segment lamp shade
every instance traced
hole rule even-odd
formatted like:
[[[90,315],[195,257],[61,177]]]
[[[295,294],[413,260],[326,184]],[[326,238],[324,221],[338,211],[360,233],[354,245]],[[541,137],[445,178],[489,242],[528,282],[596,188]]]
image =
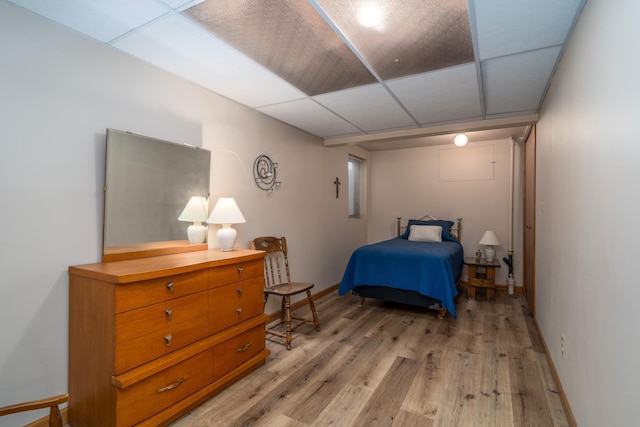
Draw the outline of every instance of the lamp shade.
[[[486,231],[479,242],[479,244],[483,245],[494,246],[498,246],[500,245],[500,241],[498,239],[496,235],[493,231]]]
[[[500,243],[497,237],[493,231],[486,231],[480,240],[479,244],[486,246],[485,251],[485,257],[488,262],[493,262],[495,255],[495,250],[492,246],[499,246]]]
[[[217,224],[222,224],[222,226],[217,232],[217,237],[221,252],[222,251],[232,251],[236,240],[237,234],[236,230],[232,229],[230,224],[241,223],[246,223],[245,219],[233,198],[220,198],[216,204],[212,212],[207,221],[208,223]]]
[[[246,221],[234,199],[229,197],[230,198],[220,198],[217,202],[213,210],[207,220],[208,223],[217,224],[228,224],[245,223]]]
[[[208,213],[207,204],[207,198],[200,196],[192,196],[187,204],[178,218],[178,220],[182,221],[193,222],[203,222],[207,220]]]
[[[187,232],[188,239],[191,244],[199,244],[204,242],[206,238],[206,227],[201,223],[207,219],[208,207],[207,198],[200,196],[192,196],[187,204],[178,218],[179,221],[184,221],[193,222],[193,224],[188,227]]]

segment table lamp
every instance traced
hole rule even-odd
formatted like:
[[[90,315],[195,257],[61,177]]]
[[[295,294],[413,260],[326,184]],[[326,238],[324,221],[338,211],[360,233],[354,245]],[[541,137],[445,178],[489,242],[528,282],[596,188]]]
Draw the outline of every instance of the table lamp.
[[[499,246],[500,243],[496,235],[493,231],[486,231],[479,242],[480,245],[485,245],[485,253],[486,261],[492,262],[495,256],[495,251],[494,246]]]
[[[206,223],[217,224],[221,224],[222,226],[217,232],[217,237],[221,251],[232,251],[237,235],[236,229],[231,228],[231,224],[245,223],[246,221],[234,199],[229,197],[230,198],[220,198],[217,202]]]
[[[188,239],[191,244],[197,244],[204,243],[206,236],[206,226],[201,223],[207,220],[208,207],[207,198],[200,196],[192,196],[187,204],[178,218],[179,221],[193,222],[193,224],[188,227],[187,232]]]

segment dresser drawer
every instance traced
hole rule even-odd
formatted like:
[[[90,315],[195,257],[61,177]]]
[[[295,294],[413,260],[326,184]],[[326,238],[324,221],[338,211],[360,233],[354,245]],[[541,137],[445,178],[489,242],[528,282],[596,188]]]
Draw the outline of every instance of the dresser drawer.
[[[127,388],[117,391],[117,409],[118,415],[117,426],[131,426],[168,407],[204,387],[213,381],[212,354],[213,349],[209,349],[152,376]]]
[[[156,304],[118,314],[116,316],[115,322],[116,344],[126,342],[158,331],[188,320],[199,317],[207,313],[208,309],[208,292],[201,292],[194,294],[161,302]]]
[[[221,377],[250,359],[265,348],[265,325],[261,324],[249,330],[217,345],[213,349],[213,371],[214,379]]]
[[[219,287],[209,291],[209,322],[212,333],[220,331],[262,313],[264,309],[264,280],[261,276],[250,279]]]
[[[120,284],[115,287],[115,312],[117,313],[188,295],[206,290],[209,286],[209,269],[194,272],[181,274],[127,284]]]
[[[217,267],[211,270],[211,276],[210,287],[216,287],[221,286],[241,280],[257,277],[264,277],[264,263],[262,259],[225,266]]]
[[[181,348],[207,336],[209,328],[207,315],[205,314],[195,318],[191,319],[123,343],[116,344],[115,355],[115,375],[119,374],[176,350]]]

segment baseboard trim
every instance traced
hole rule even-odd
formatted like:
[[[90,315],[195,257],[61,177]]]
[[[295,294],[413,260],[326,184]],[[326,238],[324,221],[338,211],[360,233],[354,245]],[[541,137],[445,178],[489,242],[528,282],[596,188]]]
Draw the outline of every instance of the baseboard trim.
[[[550,355],[549,349],[535,317],[534,316],[533,322],[544,348],[545,356],[555,383],[557,386],[562,405],[570,427],[577,427],[577,423],[575,419],[568,400],[556,369],[553,361]]]
[[[339,286],[339,283],[328,287],[316,293],[312,293],[312,299],[316,300],[337,290]],[[308,304],[306,297],[296,302],[291,305],[291,310],[293,311],[303,307]],[[269,317],[268,324],[276,320],[280,319],[280,311],[275,311],[277,312],[269,313]]]

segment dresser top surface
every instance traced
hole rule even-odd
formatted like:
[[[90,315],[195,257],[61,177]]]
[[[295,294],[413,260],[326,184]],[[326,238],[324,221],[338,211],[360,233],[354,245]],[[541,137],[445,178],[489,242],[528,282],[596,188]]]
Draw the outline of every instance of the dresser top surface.
[[[241,249],[225,252],[215,249],[158,256],[154,257],[80,265],[68,267],[70,276],[80,276],[115,283],[126,283],[200,270],[204,268],[216,267],[261,259],[266,255],[264,251]]]

